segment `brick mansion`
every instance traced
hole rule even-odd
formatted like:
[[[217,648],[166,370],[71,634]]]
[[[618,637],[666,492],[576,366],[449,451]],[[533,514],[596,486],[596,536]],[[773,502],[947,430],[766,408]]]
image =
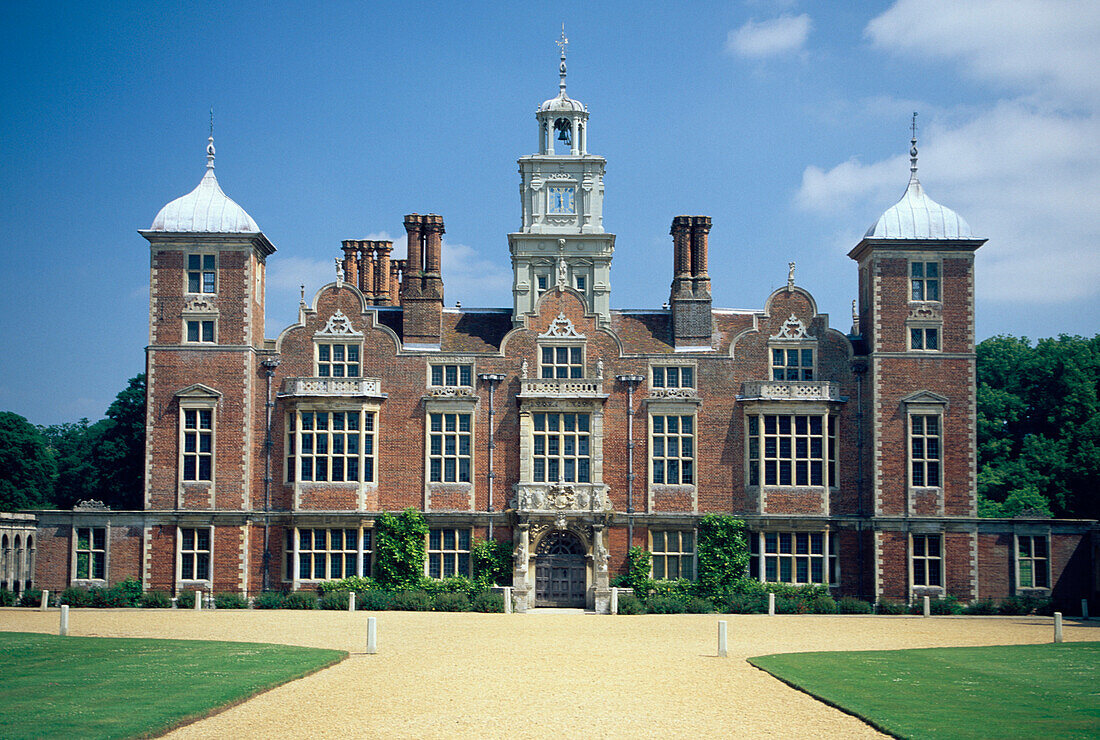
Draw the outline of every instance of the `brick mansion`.
[[[444,305],[443,217],[413,213],[404,217],[405,242],[348,239],[339,251],[335,280],[301,301],[296,324],[269,332],[265,324],[265,272],[277,249],[245,210],[224,194],[215,176],[213,137],[207,147],[207,170],[195,190],[165,205],[145,231],[151,257],[144,509],[118,512],[95,506],[35,513],[35,527],[20,519],[26,549],[23,578],[7,566],[3,578],[53,590],[139,578],[146,590],[237,592],[312,588],[324,580],[372,573],[373,524],[382,511],[421,510],[428,522],[426,577],[470,574],[473,542],[488,538],[512,543],[515,605],[609,608],[611,580],[624,570],[631,545],[650,551],[654,578],[694,577],[697,521],[708,513],[732,514],[746,521],[751,548],[750,575],[763,581],[826,584],[837,594],[871,599],[953,595],[963,602],[1032,592],[1065,600],[1094,596],[1095,522],[1039,518],[979,519],[976,505],[975,253],[985,243],[960,215],[929,198],[918,179],[915,138],[908,187],[850,250],[859,288],[850,326],[834,327],[793,274],[754,311],[714,307],[708,265],[710,217],[670,214],[669,293],[655,295],[656,309],[623,310],[610,307],[615,239],[603,220],[605,158],[589,152],[589,108],[567,95],[564,51],[559,92],[537,108],[538,150],[519,158],[522,226],[507,236],[513,269],[512,306],[485,310]],[[619,259],[639,259],[628,246]]]

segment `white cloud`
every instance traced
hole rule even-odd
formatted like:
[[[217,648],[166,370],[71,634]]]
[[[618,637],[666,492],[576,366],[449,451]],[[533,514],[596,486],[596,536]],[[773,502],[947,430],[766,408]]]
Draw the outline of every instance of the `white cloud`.
[[[899,52],[927,58],[957,60],[966,72],[978,79],[1007,86],[1020,92],[1066,102],[1092,104],[1100,93],[1100,42],[1100,4],[1093,0],[967,0],[900,0],[869,23],[864,32],[875,48],[892,53]]]
[[[744,57],[761,58],[802,50],[812,26],[812,21],[807,13],[796,16],[785,14],[774,19],[757,22],[751,19],[738,29],[729,32],[725,49],[729,53]]]
[[[449,305],[453,305],[456,299],[463,302],[467,307],[511,307],[511,296],[512,273],[502,268],[503,262],[495,255],[488,259],[470,246],[445,241],[443,242],[442,269],[446,297]]]
[[[996,302],[1063,303],[1100,296],[1100,253],[1094,248],[1100,233],[1100,146],[1100,77],[1093,73],[1100,64],[1100,4],[1071,2],[957,3],[938,0],[901,0],[868,24],[865,32],[879,50],[955,62],[973,78],[997,84],[1014,94],[985,105],[970,104],[951,110],[932,110],[920,132],[920,177],[929,195],[966,218],[976,234],[991,240],[979,253],[978,297]],[[807,167],[794,201],[801,209],[844,219],[865,213],[869,222],[898,199],[908,177],[907,153],[865,164],[854,158],[829,168]],[[876,99],[872,105],[888,110],[891,105],[925,111],[928,107],[911,102]]]

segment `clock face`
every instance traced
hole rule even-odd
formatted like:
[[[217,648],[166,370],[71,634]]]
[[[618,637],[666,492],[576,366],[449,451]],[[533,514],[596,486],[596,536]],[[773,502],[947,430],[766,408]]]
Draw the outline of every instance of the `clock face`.
[[[549,213],[554,214],[571,214],[575,213],[575,188],[571,186],[551,186],[548,191],[549,195]]]

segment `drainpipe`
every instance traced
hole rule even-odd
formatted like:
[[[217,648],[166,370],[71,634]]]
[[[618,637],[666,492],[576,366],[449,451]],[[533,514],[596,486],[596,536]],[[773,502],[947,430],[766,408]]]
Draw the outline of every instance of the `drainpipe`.
[[[272,382],[275,372],[280,363],[280,359],[277,355],[264,359],[261,363],[265,369],[266,385],[266,413],[265,436],[264,515],[264,545],[262,561],[262,588],[264,592],[270,590],[270,569],[271,555],[269,542],[270,538],[271,484],[272,480],[271,471],[273,441],[271,433],[272,427],[272,414],[275,403],[272,398]]]
[[[633,424],[635,412],[633,405],[633,393],[636,386],[645,380],[645,376],[637,375],[618,375],[616,380],[627,385],[627,415],[628,419],[627,456],[627,462],[628,472],[627,476],[628,514],[628,548],[633,546],[634,514],[634,449],[635,445],[633,433]]]
[[[857,387],[857,404],[856,408],[858,473],[857,478],[857,495],[859,522],[857,554],[858,570],[858,594],[861,599],[864,594],[864,523],[865,518],[864,495],[864,440],[863,427],[864,415],[862,403],[862,395],[863,379],[867,369],[866,363],[854,364],[853,369],[856,375]]]
[[[481,381],[489,383],[488,432],[488,466],[487,481],[489,521],[488,526],[488,539],[493,540],[494,485],[495,474],[494,461],[495,440],[494,435],[494,418],[495,414],[494,399],[496,385],[504,380],[504,375],[484,373],[478,376]]]

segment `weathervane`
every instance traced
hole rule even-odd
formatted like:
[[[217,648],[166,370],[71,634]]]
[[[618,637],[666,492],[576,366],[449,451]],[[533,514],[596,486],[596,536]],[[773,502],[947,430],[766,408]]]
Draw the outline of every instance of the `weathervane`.
[[[917,145],[917,125],[916,120],[918,113],[914,111],[912,115],[911,130],[912,133],[910,155],[911,163],[911,174],[915,177],[917,170],[917,158],[918,154]]]
[[[563,94],[566,88],[566,48],[568,41],[564,29],[564,23],[562,23],[562,28],[560,40],[554,43],[559,46],[561,52],[559,69],[560,75],[560,88]]]
[[[207,150],[207,166],[208,170],[213,170],[214,166],[215,150],[213,136],[213,106],[210,110],[209,134]]]

